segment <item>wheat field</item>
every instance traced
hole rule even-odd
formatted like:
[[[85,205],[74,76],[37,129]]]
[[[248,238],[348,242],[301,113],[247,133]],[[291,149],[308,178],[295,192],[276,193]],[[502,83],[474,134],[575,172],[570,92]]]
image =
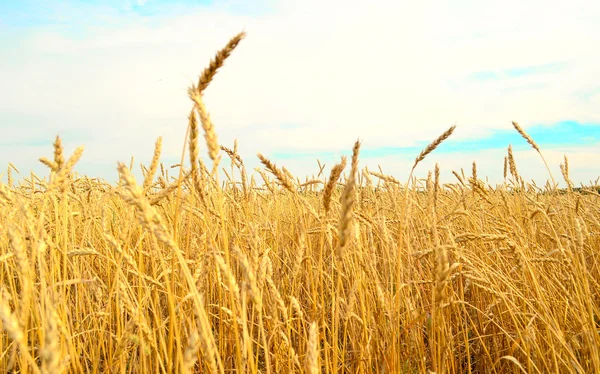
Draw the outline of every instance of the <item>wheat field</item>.
[[[600,373],[600,195],[596,186],[575,187],[569,178],[568,158],[560,168],[567,188],[559,190],[537,143],[514,121],[513,126],[538,153],[551,178],[543,189],[525,181],[518,171],[510,146],[505,161],[504,184],[492,188],[479,178],[475,163],[470,173],[454,172],[456,183],[441,184],[437,165],[425,181],[412,177],[420,162],[453,134],[453,126],[418,154],[406,183],[360,164],[360,141],[352,145],[352,157],[327,168],[322,163],[312,179],[302,181],[264,155],[257,155],[264,168],[249,172],[236,149],[219,145],[216,131],[203,100],[203,91],[244,36],[242,32],[221,49],[188,92],[192,105],[181,164],[170,167],[160,163],[162,139],[157,140],[151,165],[142,165],[143,181],[132,177],[133,164],[118,164],[119,182],[114,185],[73,172],[84,148],[66,156],[59,136],[55,140],[53,157],[40,159],[49,169],[49,178],[32,174],[16,183],[12,163],[5,174],[9,183],[0,185],[0,371],[27,373],[402,373]],[[207,152],[212,164],[204,164],[199,152]]]

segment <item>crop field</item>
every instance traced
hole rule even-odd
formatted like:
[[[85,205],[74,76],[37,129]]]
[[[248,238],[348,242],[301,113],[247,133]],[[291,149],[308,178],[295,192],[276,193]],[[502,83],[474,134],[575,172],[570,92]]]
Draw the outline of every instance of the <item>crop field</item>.
[[[563,190],[549,171],[549,181],[543,188],[524,181],[508,147],[502,186],[486,185],[474,163],[470,172],[454,171],[455,183],[441,183],[437,165],[424,180],[414,177],[420,163],[453,134],[454,126],[443,132],[416,157],[407,182],[360,164],[360,141],[352,145],[352,156],[333,166],[321,165],[312,178],[300,181],[283,166],[258,153],[262,168],[248,171],[236,148],[220,145],[202,95],[219,68],[243,38],[242,32],[220,50],[188,92],[191,103],[185,148],[178,166],[161,163],[161,137],[157,140],[151,164],[142,167],[143,180],[133,178],[133,163],[118,165],[119,183],[113,184],[73,172],[84,148],[66,156],[59,136],[55,139],[53,157],[39,159],[49,168],[48,176],[30,175],[15,181],[17,166],[10,164],[0,185],[0,372],[52,373],[600,373],[600,194],[597,186],[576,186],[570,181],[568,159],[561,165]],[[549,169],[539,145],[514,121],[514,129],[538,152],[540,164]],[[203,162],[200,153],[208,152],[210,163]]]

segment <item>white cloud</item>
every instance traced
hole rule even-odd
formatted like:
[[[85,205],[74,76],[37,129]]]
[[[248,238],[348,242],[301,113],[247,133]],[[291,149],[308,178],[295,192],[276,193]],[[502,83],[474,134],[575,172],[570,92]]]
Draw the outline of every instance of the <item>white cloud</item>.
[[[600,6],[594,1],[578,1],[552,6],[540,1],[521,2],[431,1],[404,3],[393,1],[271,1],[272,10],[251,17],[227,12],[234,4],[195,8],[184,14],[145,18],[106,12],[113,22],[82,29],[76,34],[51,27],[34,33],[11,50],[0,51],[0,78],[5,89],[0,92],[0,113],[18,114],[35,113],[56,119],[36,125],[46,129],[61,128],[63,122],[74,122],[81,128],[115,134],[110,141],[90,138],[86,150],[95,160],[110,150],[111,155],[146,153],[160,134],[171,140],[164,154],[178,156],[190,106],[185,90],[231,36],[243,29],[249,33],[206,92],[206,100],[221,140],[230,145],[236,136],[249,156],[282,148],[347,150],[358,137],[369,147],[414,145],[415,141],[432,140],[456,121],[458,127],[453,140],[476,137],[498,128],[510,128],[510,120],[517,120],[524,126],[568,120],[599,123],[598,95],[584,101],[574,93],[600,86],[600,53],[595,47],[600,41]],[[470,73],[540,65],[563,61],[566,67],[559,72],[482,82],[468,80]],[[448,169],[463,159],[444,155]],[[279,124],[298,124],[300,128],[273,130]],[[573,158],[585,151],[573,148]],[[526,171],[537,175],[538,165]],[[485,159],[484,152],[472,156]],[[30,154],[33,163],[39,155]],[[298,173],[312,172],[299,168]]]

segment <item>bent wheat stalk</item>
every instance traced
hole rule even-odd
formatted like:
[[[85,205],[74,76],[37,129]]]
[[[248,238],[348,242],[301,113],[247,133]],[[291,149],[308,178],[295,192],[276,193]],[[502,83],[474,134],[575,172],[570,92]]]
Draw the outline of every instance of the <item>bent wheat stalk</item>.
[[[550,169],[539,147],[535,141],[525,132],[517,122],[513,121],[512,122],[513,127],[519,132],[519,133],[532,147],[540,156],[552,180],[554,190],[556,190],[557,185]]]
[[[427,146],[416,158],[406,183],[404,201],[403,219],[399,234],[399,238],[397,242],[397,249],[396,282],[396,289],[400,291],[402,284],[401,279],[402,267],[405,266],[410,268],[411,264],[410,263],[404,264],[400,261],[402,248],[404,244],[404,231],[407,229],[409,221],[409,216],[408,214],[410,206],[409,195],[409,184],[415,169],[418,164],[425,159],[426,156],[435,150],[438,146],[452,135],[457,125],[453,125]],[[409,256],[409,261],[412,256]]]

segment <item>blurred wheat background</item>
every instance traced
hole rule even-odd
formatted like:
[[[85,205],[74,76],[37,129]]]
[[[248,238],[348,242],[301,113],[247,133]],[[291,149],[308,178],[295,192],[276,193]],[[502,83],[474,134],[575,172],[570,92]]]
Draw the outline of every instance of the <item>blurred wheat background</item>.
[[[55,139],[53,157],[39,159],[50,169],[49,178],[33,174],[15,181],[17,166],[10,164],[5,174],[9,183],[0,185],[0,319],[0,371],[28,373],[229,373],[503,373],[600,372],[600,304],[599,300],[600,198],[598,186],[575,187],[569,178],[568,158],[560,167],[567,189],[559,189],[553,175],[544,187],[524,182],[509,148],[504,163],[504,184],[492,188],[480,176],[486,170],[457,171],[455,183],[441,184],[437,165],[424,180],[411,176],[405,182],[360,164],[360,141],[352,145],[352,156],[331,167],[320,164],[313,178],[297,179],[284,167],[259,154],[263,169],[247,170],[236,148],[220,145],[202,94],[220,67],[245,35],[241,32],[218,53],[188,92],[192,107],[181,164],[165,165],[160,161],[162,138],[157,140],[151,165],[141,165],[143,180],[133,178],[134,161],[118,164],[119,182],[115,185],[72,172],[84,149],[65,156],[59,136]],[[412,171],[455,131],[451,126],[416,157]],[[548,168],[541,149],[515,121],[513,126],[540,156],[540,163]],[[207,151],[213,165],[205,165],[198,153]]]

